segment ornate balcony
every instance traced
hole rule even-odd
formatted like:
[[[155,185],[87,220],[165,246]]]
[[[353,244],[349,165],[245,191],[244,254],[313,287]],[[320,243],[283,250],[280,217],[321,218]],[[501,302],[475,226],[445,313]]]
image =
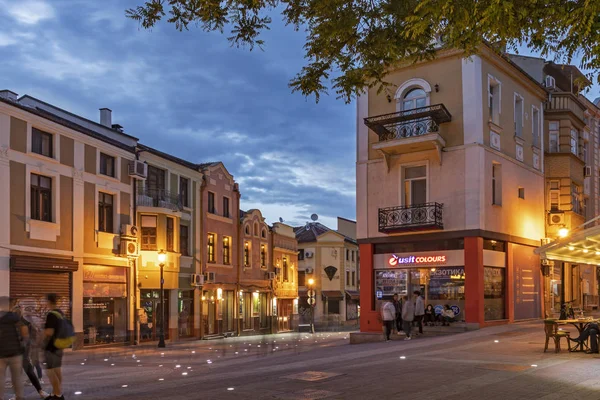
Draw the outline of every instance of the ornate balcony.
[[[145,189],[142,191],[138,191],[137,196],[137,206],[146,207],[154,207],[163,208],[175,211],[181,211],[183,208],[182,202],[179,194],[175,194],[163,189]]]
[[[429,230],[439,230],[443,229],[443,204],[433,202],[418,205],[381,208],[379,210],[379,231],[383,233],[388,233],[408,231]]]
[[[441,124],[451,121],[451,115],[443,104],[437,104],[424,107],[371,117],[365,118],[363,123],[379,135],[379,142],[374,144],[373,148],[384,154],[387,161],[387,156],[436,149],[441,160],[441,149],[445,146],[445,142],[439,133]]]

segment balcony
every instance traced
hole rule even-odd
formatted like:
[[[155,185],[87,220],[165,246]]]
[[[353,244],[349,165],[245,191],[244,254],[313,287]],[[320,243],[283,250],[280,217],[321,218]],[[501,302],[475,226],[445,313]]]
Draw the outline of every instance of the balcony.
[[[549,100],[545,104],[545,114],[549,116],[555,113],[563,113],[570,114],[578,119],[584,125],[584,112],[586,109],[585,105],[577,98],[577,96],[569,92],[552,92]]]
[[[418,205],[381,208],[379,210],[379,232],[384,233],[391,233],[408,231],[431,230],[443,230],[443,204],[433,202]]]
[[[389,163],[388,156],[436,149],[441,163],[441,149],[445,146],[445,142],[439,133],[441,124],[451,121],[451,115],[443,104],[437,104],[429,106],[366,118],[363,123],[379,136],[379,142],[374,144],[373,148],[381,152]]]
[[[154,207],[168,209],[174,211],[181,211],[183,208],[182,202],[179,194],[172,193],[163,189],[145,189],[142,191],[138,191],[136,205],[142,207]]]

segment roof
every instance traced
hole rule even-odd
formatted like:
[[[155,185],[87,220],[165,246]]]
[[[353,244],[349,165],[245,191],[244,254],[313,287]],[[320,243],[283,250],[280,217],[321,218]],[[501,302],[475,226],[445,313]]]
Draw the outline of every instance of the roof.
[[[220,161],[215,161],[217,162],[208,162],[197,164],[197,167],[201,169],[207,168],[210,167],[217,165],[221,163]]]
[[[198,171],[199,167],[198,164],[193,163],[171,155],[150,147],[143,144],[138,144],[138,149],[142,151],[146,151],[168,160],[186,167],[193,170]]]
[[[128,151],[133,153],[135,150],[132,146],[128,146],[118,141],[87,128],[49,112],[36,107],[36,108],[31,107],[20,104],[17,102],[0,97],[0,102],[10,105],[58,124],[96,139],[107,143]]]
[[[346,218],[338,216],[337,218],[343,220],[348,221],[346,222],[356,223],[356,220],[353,220]]]
[[[357,244],[356,240],[344,235],[337,231],[333,230],[326,226],[318,222],[310,222],[306,226],[298,227],[294,227],[294,232],[296,236],[298,243],[303,243],[316,242],[318,237],[324,234],[329,232],[333,232],[339,235],[343,236],[345,241],[355,244]]]

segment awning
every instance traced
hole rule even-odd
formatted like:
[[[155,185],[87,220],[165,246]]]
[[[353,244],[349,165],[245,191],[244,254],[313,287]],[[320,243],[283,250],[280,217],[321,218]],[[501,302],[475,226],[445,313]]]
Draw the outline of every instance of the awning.
[[[347,291],[345,292],[347,296],[347,297],[351,299],[352,300],[359,300],[360,298],[360,293],[357,291]]]
[[[10,266],[12,270],[43,271],[66,272],[73,272],[78,270],[79,263],[71,259],[49,258],[42,257],[24,256],[11,256],[10,262]]]
[[[322,297],[325,297],[329,299],[336,299],[343,300],[344,296],[344,293],[340,291],[322,291],[321,293]]]
[[[563,261],[572,263],[585,264],[600,265],[600,226],[596,226],[587,229],[575,232],[566,237],[557,240],[544,245],[534,250],[534,253],[540,255],[542,259]]]

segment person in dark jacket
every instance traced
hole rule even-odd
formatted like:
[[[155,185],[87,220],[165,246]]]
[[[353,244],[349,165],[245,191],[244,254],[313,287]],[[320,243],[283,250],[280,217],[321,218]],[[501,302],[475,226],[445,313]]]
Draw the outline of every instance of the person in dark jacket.
[[[435,310],[432,304],[428,304],[425,309],[424,322],[426,324],[429,326],[434,326],[436,318]]]
[[[36,349],[36,345],[32,343],[33,338],[32,331],[35,329],[29,321],[24,318],[20,307],[13,307],[13,313],[19,318],[21,326],[26,327],[28,338],[23,340],[23,347],[24,351],[23,358],[23,368],[31,383],[36,389],[41,398],[44,399],[50,395],[43,390],[40,382],[36,374],[35,369],[31,360],[31,349]]]
[[[396,316],[395,323],[397,332],[399,335],[403,331],[402,322],[402,303],[399,299],[399,298],[398,294],[394,294],[393,299],[393,304],[395,308],[396,312]]]
[[[23,348],[21,344],[21,337],[26,341],[28,334],[26,328],[20,325],[19,318],[15,313],[8,311],[0,311],[0,335],[2,339],[0,342],[0,399],[4,398],[6,368],[10,368],[11,378],[16,400],[24,400],[24,386],[21,377],[23,362]],[[4,310],[8,309],[8,298],[4,299],[0,299],[1,306]]]

